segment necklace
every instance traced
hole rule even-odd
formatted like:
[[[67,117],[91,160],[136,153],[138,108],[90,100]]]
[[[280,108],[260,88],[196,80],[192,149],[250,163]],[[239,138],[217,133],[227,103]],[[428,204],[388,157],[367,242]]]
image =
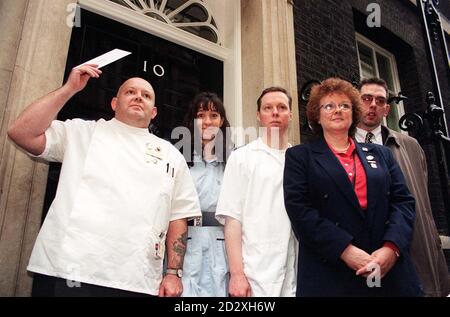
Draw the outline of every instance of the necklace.
[[[348,144],[345,148],[346,149],[341,150],[341,149],[334,148],[336,152],[341,153],[345,153],[349,148],[351,143],[349,141]]]

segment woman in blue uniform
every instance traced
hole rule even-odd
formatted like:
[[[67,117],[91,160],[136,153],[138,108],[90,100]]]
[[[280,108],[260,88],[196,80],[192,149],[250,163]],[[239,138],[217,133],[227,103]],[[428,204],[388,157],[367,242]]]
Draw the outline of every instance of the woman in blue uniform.
[[[227,135],[227,129],[230,125],[226,117],[225,109],[221,100],[216,94],[208,92],[202,92],[195,97],[185,119],[185,125],[191,132],[191,150],[187,159],[199,198],[203,218],[189,221],[187,249],[184,262],[183,280],[183,297],[222,297],[228,295],[228,282],[229,276],[225,248],[223,227],[214,217],[227,157],[231,149],[230,139]]]

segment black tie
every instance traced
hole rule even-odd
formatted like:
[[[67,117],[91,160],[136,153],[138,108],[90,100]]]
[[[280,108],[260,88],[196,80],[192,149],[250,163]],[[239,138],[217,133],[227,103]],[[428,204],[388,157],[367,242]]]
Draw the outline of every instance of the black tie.
[[[373,140],[375,136],[374,135],[372,132],[369,132],[366,134],[365,143],[374,143]]]

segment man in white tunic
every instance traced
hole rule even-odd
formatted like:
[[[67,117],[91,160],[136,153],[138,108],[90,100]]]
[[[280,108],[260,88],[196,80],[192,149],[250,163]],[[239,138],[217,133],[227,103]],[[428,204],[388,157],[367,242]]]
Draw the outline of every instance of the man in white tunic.
[[[50,161],[63,162],[56,195],[37,238],[27,270],[55,278],[55,296],[133,296],[141,294],[165,296],[178,296],[182,293],[181,273],[187,238],[187,218],[201,215],[195,190],[185,159],[171,144],[149,133],[148,128],[150,122],[156,115],[155,94],[151,85],[141,78],[132,78],[124,82],[110,103],[116,115],[112,120],[86,121],[78,119],[63,121],[53,120],[68,100],[84,88],[91,77],[98,78],[102,72],[94,65],[84,65],[72,70],[66,83],[60,88],[29,105],[8,130],[9,137],[18,145],[32,155]],[[162,269],[166,244],[167,254],[168,274],[163,278]]]
[[[216,211],[216,218],[225,224],[225,241],[230,271],[229,295],[238,297],[253,296],[258,297],[295,296],[296,286],[296,262],[297,242],[284,206],[283,189],[282,185],[285,151],[290,146],[288,142],[288,129],[292,116],[291,108],[292,100],[287,91],[280,87],[270,87],[263,91],[257,102],[258,107],[257,118],[263,129],[262,137],[234,151],[231,155],[226,167],[221,192]]]

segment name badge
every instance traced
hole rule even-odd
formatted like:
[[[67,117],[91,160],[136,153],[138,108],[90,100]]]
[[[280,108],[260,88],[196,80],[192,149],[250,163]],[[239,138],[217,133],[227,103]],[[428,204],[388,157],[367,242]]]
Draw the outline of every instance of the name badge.
[[[160,145],[150,144],[152,143],[147,143],[146,146],[146,152],[145,154],[146,158],[146,162],[148,163],[150,162],[156,164],[160,161],[164,159],[165,155],[164,150]]]
[[[158,259],[163,259],[165,251],[164,242],[165,233],[163,232],[161,232],[158,237],[159,241],[155,243],[154,250],[155,248],[155,258]]]

